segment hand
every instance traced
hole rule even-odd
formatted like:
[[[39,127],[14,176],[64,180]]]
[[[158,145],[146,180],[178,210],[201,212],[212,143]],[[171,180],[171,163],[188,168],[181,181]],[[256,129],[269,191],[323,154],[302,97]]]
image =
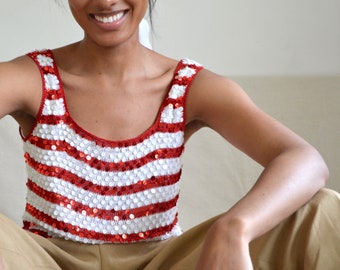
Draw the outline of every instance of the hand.
[[[253,268],[249,252],[249,243],[243,240],[243,238],[231,228],[228,230],[228,225],[223,224],[217,221],[209,230],[207,233],[205,242],[204,242],[201,254],[197,265],[196,270],[252,270]]]

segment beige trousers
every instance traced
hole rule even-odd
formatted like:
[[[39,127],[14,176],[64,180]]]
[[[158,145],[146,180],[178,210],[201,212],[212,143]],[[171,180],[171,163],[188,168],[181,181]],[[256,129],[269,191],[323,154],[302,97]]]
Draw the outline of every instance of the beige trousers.
[[[138,269],[153,270],[187,270],[194,269],[207,231],[211,225],[218,217],[209,220],[189,230],[179,237],[164,241],[127,244],[115,244],[89,245],[58,239],[46,239],[23,230],[7,218],[0,215],[0,270],[13,270],[55,269],[72,270],[134,270]],[[306,205],[271,231],[251,243],[250,248],[254,269],[269,270],[340,270],[340,197],[338,193],[324,188]]]

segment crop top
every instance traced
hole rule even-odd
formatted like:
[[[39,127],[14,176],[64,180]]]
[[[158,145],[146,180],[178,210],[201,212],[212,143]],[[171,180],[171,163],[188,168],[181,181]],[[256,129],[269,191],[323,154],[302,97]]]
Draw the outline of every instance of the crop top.
[[[52,50],[30,52],[28,56],[37,64],[41,74],[43,91],[41,105],[31,132],[26,137],[22,136],[24,145],[24,153],[27,171],[27,191],[25,211],[23,215],[24,229],[48,238],[61,238],[84,243],[127,243],[143,241],[161,240],[180,235],[182,231],[178,223],[178,201],[180,188],[179,184],[182,168],[182,155],[184,150],[185,102],[187,92],[194,77],[203,67],[196,62],[186,59],[179,61],[167,93],[163,101],[156,120],[152,126],[138,137],[122,141],[112,141],[99,138],[78,126],[69,113],[62,83]]]

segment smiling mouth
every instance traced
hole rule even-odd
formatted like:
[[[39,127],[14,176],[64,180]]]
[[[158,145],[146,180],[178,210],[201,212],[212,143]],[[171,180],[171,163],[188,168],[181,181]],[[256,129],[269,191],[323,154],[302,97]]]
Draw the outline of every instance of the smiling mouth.
[[[125,13],[125,11],[122,11],[113,15],[108,16],[98,15],[93,15],[93,18],[97,21],[101,23],[108,24],[106,23],[111,23],[119,21],[124,15]]]

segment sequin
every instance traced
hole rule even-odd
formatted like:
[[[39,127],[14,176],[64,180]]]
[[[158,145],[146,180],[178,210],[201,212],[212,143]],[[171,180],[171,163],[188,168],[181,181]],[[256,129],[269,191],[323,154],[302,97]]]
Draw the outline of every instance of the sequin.
[[[179,63],[172,81],[172,85],[159,113],[158,122],[137,138],[118,142],[101,140],[77,126],[67,110],[63,88],[51,50],[29,54],[41,70],[44,92],[41,114],[37,118],[37,123],[32,132],[24,142],[25,158],[28,173],[26,210],[24,214],[24,228],[45,237],[60,237],[86,243],[125,243],[165,239],[181,233],[177,220],[177,206],[179,195],[179,182],[182,166],[181,160],[184,148],[184,100],[188,87],[196,74],[202,67],[194,61],[184,60]]]
[[[57,76],[49,73],[44,75],[45,86],[47,90],[59,90],[59,80]]]
[[[46,67],[53,67],[53,63],[54,61],[51,57],[40,54],[38,54],[36,58],[39,63],[41,67],[45,68]]]

